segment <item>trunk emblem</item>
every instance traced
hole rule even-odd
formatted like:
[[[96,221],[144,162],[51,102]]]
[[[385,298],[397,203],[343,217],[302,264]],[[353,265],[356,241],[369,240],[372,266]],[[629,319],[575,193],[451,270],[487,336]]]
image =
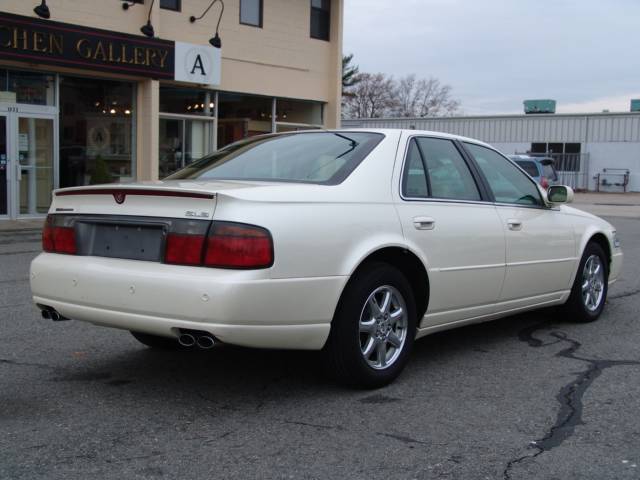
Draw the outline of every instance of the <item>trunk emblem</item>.
[[[123,204],[126,198],[126,194],[123,192],[116,192],[114,193],[113,194],[114,200],[115,200],[117,204]]]

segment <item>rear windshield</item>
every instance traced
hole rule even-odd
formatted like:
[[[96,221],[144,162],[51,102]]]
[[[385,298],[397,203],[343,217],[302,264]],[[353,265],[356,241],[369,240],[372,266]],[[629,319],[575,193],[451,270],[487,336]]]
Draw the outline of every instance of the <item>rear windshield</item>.
[[[325,184],[338,184],[348,177],[351,173],[385,136],[381,134],[362,132],[328,132],[324,131],[260,136],[234,143],[199,160],[170,176],[166,180],[187,179],[206,179],[295,182]]]
[[[531,161],[529,161],[517,160],[516,162],[518,166],[519,166],[528,174],[532,177],[537,177],[538,175],[538,170],[535,162]]]
[[[556,181],[558,180],[557,175],[553,166],[551,165],[543,165],[543,175],[547,178],[551,180]]]

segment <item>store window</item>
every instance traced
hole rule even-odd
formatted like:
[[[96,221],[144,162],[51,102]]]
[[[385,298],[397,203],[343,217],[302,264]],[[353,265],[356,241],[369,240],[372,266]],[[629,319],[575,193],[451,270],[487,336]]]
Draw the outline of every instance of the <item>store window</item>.
[[[45,74],[36,72],[20,71],[16,71],[0,69],[0,103],[16,103],[47,106],[53,106],[55,103],[55,76],[50,74]]]
[[[282,132],[311,129],[319,128],[323,128],[323,104],[319,102],[304,101],[283,99],[277,99],[276,106],[276,132]]]
[[[240,22],[241,24],[259,27],[263,26],[263,0],[240,0]]]
[[[310,36],[313,38],[323,40],[330,40],[330,0],[311,0]]]
[[[135,110],[134,85],[126,82],[100,80],[92,78],[65,77],[60,77],[60,186],[63,187],[128,181],[133,179],[135,153],[135,137],[134,126]]]
[[[170,86],[161,86],[160,91],[159,155],[159,177],[164,178],[194,161],[212,152],[215,144],[214,138],[215,102],[216,95],[214,91]]]
[[[181,11],[181,0],[160,0],[160,8],[170,10],[177,11]]]
[[[272,132],[272,120],[273,98],[220,92],[218,96],[218,148],[222,147],[241,139],[252,136]]]
[[[167,113],[188,115],[215,116],[215,92],[207,90],[166,86],[160,86],[160,112]]]

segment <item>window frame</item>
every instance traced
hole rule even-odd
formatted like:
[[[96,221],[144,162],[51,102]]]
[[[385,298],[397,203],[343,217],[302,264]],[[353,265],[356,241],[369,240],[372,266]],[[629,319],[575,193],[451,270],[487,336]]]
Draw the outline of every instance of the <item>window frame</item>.
[[[244,0],[240,0],[239,5],[239,24],[241,25],[248,26],[261,29],[264,28],[264,0],[258,0],[259,4],[259,24],[255,24],[246,22],[243,22],[242,17],[242,4]]]
[[[177,12],[181,12],[182,10],[182,0],[175,0],[177,3],[177,8],[172,8],[164,6],[163,8],[162,4],[162,0],[160,0],[159,4],[159,8],[166,10]]]
[[[520,167],[513,162],[507,157],[496,149],[484,144],[465,140],[459,143],[466,153],[469,159],[474,165],[477,173],[482,183],[484,184],[492,203],[497,206],[503,206],[523,208],[534,209],[540,209],[547,210],[551,208],[547,204],[544,197],[541,192],[539,186],[536,181],[532,178]],[[540,201],[540,205],[529,205],[517,203],[503,202],[496,201],[495,197],[488,181],[475,159],[471,151],[467,149],[466,144],[481,147],[494,152],[504,160],[515,167],[534,187],[538,194]]]
[[[331,20],[332,0],[327,0],[328,8],[325,10],[321,8],[313,6],[313,0],[309,0],[310,11],[309,12],[309,24],[310,28],[309,32],[312,39],[325,41],[330,42],[332,30],[331,25]],[[317,10],[328,15],[328,20],[327,37],[315,36],[313,33],[312,24],[313,26],[313,12]]]
[[[449,203],[474,204],[495,204],[493,196],[475,162],[458,139],[438,136],[434,135],[412,134],[406,140],[404,149],[399,181],[399,193],[401,200],[409,202],[426,202]],[[431,182],[423,152],[417,140],[419,138],[429,138],[450,141],[458,151],[466,165],[477,188],[480,195],[480,200],[437,198],[432,197]],[[406,166],[408,159],[409,148],[414,140],[421,159],[427,183],[428,197],[413,197],[405,195],[403,186]]]

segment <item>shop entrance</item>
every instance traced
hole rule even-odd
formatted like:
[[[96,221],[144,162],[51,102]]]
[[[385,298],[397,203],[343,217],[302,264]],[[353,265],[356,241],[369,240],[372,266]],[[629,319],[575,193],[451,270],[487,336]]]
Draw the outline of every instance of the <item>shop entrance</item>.
[[[49,113],[36,112],[36,108],[28,107],[24,110],[16,106],[9,106],[0,110],[0,218],[22,218],[44,216],[48,211],[55,182],[55,173],[56,137],[55,133],[56,115]]]

